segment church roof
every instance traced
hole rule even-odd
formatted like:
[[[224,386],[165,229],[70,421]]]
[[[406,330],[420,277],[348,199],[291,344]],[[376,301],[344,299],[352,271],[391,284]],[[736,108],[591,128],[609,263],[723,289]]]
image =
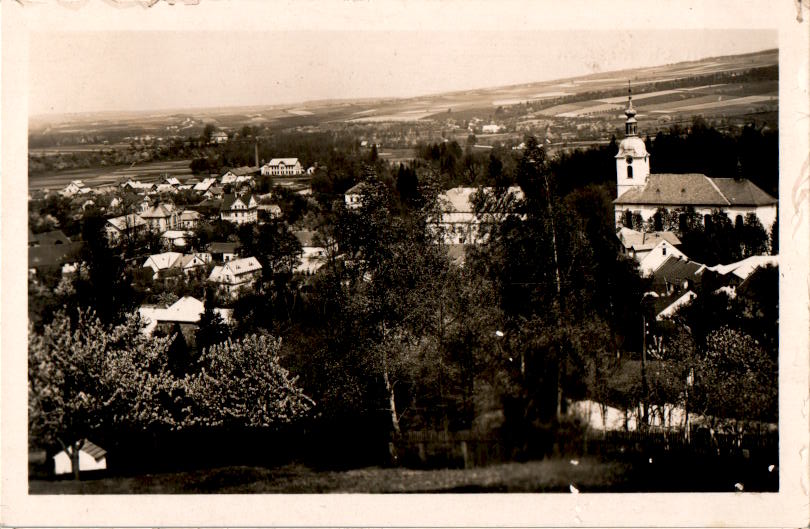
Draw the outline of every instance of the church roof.
[[[776,204],[777,200],[746,179],[737,180],[729,178],[710,178],[702,174],[694,173],[678,174],[661,173],[650,174],[647,183],[642,187],[629,189],[613,202],[618,205],[680,205],[728,207],[733,206],[759,206]]]

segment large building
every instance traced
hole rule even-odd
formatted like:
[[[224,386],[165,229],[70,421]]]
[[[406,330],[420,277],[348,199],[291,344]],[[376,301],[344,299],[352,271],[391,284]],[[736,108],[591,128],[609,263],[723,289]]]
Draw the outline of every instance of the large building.
[[[275,158],[261,167],[261,175],[278,176],[295,176],[302,175],[304,171],[301,164],[297,158]]]
[[[645,222],[649,222],[659,209],[665,209],[672,213],[690,208],[705,218],[715,210],[722,210],[735,222],[742,223],[747,214],[754,212],[765,229],[770,229],[777,217],[777,200],[745,178],[712,178],[698,173],[678,174],[664,173],[650,174],[650,156],[642,139],[638,136],[636,114],[630,95],[626,112],[626,137],[621,141],[616,157],[617,185],[617,198],[614,202],[617,226],[632,227],[632,218],[639,216]]]

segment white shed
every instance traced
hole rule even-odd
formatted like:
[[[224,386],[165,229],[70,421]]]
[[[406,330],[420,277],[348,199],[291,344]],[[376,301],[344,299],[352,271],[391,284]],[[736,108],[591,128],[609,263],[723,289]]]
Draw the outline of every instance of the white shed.
[[[79,470],[83,472],[87,471],[102,470],[106,469],[106,450],[85,439],[79,454]],[[68,474],[72,473],[71,458],[64,450],[53,456],[54,464],[55,475]]]

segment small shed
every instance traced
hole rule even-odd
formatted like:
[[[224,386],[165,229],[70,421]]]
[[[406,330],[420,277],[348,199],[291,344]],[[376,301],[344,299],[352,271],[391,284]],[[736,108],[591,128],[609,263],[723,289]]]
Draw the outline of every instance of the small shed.
[[[83,472],[87,471],[102,470],[106,469],[106,450],[85,439],[79,453],[79,470]],[[64,450],[53,456],[54,464],[54,471],[56,475],[68,474],[72,473],[71,458]]]

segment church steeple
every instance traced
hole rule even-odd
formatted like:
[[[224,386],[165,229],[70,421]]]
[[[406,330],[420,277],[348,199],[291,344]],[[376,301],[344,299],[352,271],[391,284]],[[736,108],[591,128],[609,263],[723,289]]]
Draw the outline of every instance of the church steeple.
[[[632,99],[632,91],[630,86],[630,82],[628,79],[628,106],[625,112],[627,119],[625,123],[626,129],[626,136],[637,136],[637,122],[635,118],[636,112],[633,106]]]
[[[617,172],[617,195],[620,196],[625,192],[633,188],[639,188],[645,185],[650,172],[649,158],[644,141],[638,136],[636,114],[636,110],[633,106],[631,84],[628,80],[628,105],[625,111],[626,118],[625,127],[626,137],[620,142],[618,152],[616,156]]]

